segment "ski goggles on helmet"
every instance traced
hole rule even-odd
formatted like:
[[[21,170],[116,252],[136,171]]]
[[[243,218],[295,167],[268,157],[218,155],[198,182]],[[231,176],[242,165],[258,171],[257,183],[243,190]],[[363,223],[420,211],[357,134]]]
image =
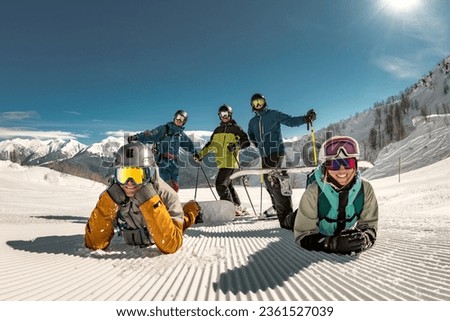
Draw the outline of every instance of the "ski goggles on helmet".
[[[343,165],[345,169],[356,169],[357,165],[357,160],[354,158],[347,158],[343,159],[341,158],[337,158],[339,159],[327,160],[325,163],[326,168],[329,170],[339,170]]]
[[[184,124],[186,120],[186,117],[182,115],[178,114],[175,118],[174,120],[177,121],[179,121]]]
[[[220,118],[224,118],[225,119],[230,118],[230,113],[227,111],[223,111],[219,113]]]
[[[359,146],[357,142],[353,139],[349,137],[344,137],[340,138],[332,139],[323,146],[324,150],[324,154],[325,158],[338,158],[341,152],[347,157],[351,158],[352,157],[359,157]]]
[[[141,185],[146,183],[150,181],[153,175],[152,174],[151,168],[131,167],[120,167],[115,169],[115,178],[119,184],[124,185],[130,180],[137,185]]]
[[[266,102],[265,99],[261,98],[253,99],[251,103],[252,107],[256,108],[258,106],[264,106]]]

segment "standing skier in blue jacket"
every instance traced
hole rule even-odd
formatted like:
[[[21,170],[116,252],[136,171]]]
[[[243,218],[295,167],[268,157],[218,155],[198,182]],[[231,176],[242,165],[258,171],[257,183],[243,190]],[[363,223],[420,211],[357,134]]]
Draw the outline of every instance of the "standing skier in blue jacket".
[[[306,115],[298,116],[294,117],[276,110],[269,109],[265,98],[261,93],[256,93],[250,98],[250,103],[255,116],[249,120],[248,134],[250,141],[258,148],[262,161],[262,168],[277,168],[281,167],[285,153],[285,148],[282,138],[281,125],[285,125],[291,127],[297,127],[311,122],[316,119],[316,114],[313,109],[309,110]],[[281,227],[286,228],[293,228],[290,226],[286,226],[284,222],[286,217],[293,212],[292,200],[290,195],[283,195],[281,185],[280,179],[272,175],[265,174],[264,177],[265,186],[271,198],[272,204],[276,212]]]
[[[179,176],[179,166],[178,162],[180,150],[180,146],[182,148],[192,155],[196,154],[193,142],[184,132],[184,126],[188,119],[188,115],[186,111],[182,110],[178,110],[174,115],[173,121],[159,126],[152,130],[148,130],[128,137],[128,142],[137,141],[144,143],[149,143],[154,144],[155,157],[159,170],[160,177],[167,183],[178,193],[179,188],[178,178]]]

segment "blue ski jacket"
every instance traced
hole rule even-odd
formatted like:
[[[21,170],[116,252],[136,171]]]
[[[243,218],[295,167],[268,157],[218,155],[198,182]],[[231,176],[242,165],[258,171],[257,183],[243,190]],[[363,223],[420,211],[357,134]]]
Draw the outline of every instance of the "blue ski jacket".
[[[249,120],[248,134],[250,141],[258,148],[261,157],[266,157],[275,154],[282,156],[285,154],[285,147],[282,139],[281,124],[291,127],[297,127],[305,124],[305,116],[291,116],[276,110],[266,109],[259,111],[255,111],[255,116]]]
[[[179,155],[180,147],[192,154],[196,152],[192,141],[184,132],[184,127],[180,127],[169,121],[167,124],[161,125],[150,131],[148,130],[137,134],[138,140],[143,143],[156,143],[157,155],[155,155],[156,160],[158,163],[162,159],[177,160]]]

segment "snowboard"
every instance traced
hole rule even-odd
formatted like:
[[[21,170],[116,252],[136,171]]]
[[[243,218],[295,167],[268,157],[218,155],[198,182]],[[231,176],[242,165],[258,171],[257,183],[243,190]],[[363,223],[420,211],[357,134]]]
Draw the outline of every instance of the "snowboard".
[[[202,218],[204,223],[216,223],[231,222],[235,217],[235,207],[233,203],[229,201],[225,200],[216,200],[214,201],[197,201],[201,208],[202,214]]]
[[[235,179],[243,176],[252,175],[258,175],[267,174],[272,175],[277,177],[282,175],[282,172],[291,173],[309,173],[315,169],[317,168],[315,167],[287,167],[283,168],[267,168],[263,169],[259,168],[244,169],[237,171],[230,176],[230,179]]]

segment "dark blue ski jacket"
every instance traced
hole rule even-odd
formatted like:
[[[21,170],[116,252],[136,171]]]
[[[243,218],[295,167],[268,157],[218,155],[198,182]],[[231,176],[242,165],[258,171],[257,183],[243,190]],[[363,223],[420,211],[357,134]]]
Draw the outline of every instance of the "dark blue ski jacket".
[[[167,124],[161,125],[150,131],[148,130],[137,134],[139,141],[143,143],[156,143],[157,153],[155,156],[157,161],[163,159],[178,159],[180,147],[192,154],[196,152],[192,141],[184,132],[184,127],[179,127],[172,122],[168,122]]]
[[[282,156],[285,154],[285,147],[282,139],[281,124],[291,127],[297,127],[305,124],[305,118],[303,115],[294,117],[281,112],[277,110],[272,110],[267,108],[260,111],[255,111],[255,116],[249,120],[248,134],[250,141],[258,148],[261,158],[275,154]]]

